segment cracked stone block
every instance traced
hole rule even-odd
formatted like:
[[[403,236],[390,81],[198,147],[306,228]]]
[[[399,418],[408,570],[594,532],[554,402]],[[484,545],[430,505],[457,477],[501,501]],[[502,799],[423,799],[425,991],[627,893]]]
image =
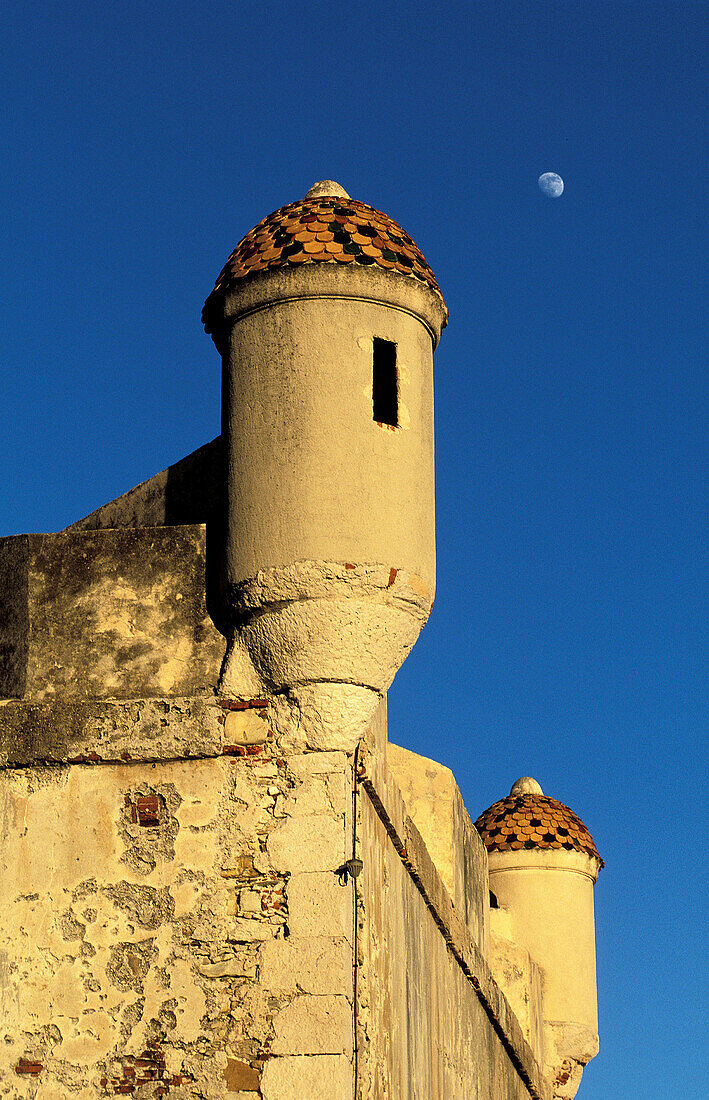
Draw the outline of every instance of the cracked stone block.
[[[259,1072],[249,1064],[238,1059],[228,1058],[224,1073],[227,1089],[230,1093],[236,1092],[238,1096],[243,1097],[258,1096],[257,1091],[259,1087]]]
[[[272,991],[294,992],[298,990],[307,993],[320,995],[338,993],[351,997],[353,981],[353,964],[352,949],[346,941],[322,937],[299,938],[292,935],[288,939],[274,940],[263,945],[260,956],[260,967],[261,983]]]
[[[346,844],[344,821],[321,814],[319,815],[284,819],[268,837],[267,850],[274,869],[293,872],[334,871],[344,861]]]
[[[260,765],[252,766],[251,771],[254,778],[259,780],[272,779],[278,778],[279,774],[276,764],[271,762],[267,762]]]
[[[249,913],[258,914],[262,914],[262,892],[249,889],[242,889],[239,894],[239,908],[241,912],[245,914]]]
[[[240,960],[234,959],[228,959],[217,963],[201,966],[197,968],[199,974],[205,977],[211,977],[215,978],[224,977],[243,977],[255,975],[256,970],[255,965],[249,966]]]
[[[332,873],[321,873],[293,874],[287,885],[288,911],[288,926],[292,937],[308,937],[327,936],[344,939],[351,943],[353,917],[351,888],[340,886],[337,876]]]
[[[345,807],[336,810],[331,799],[327,780],[334,777],[317,776],[307,778],[296,792],[287,799],[284,808],[288,816],[327,815],[334,818],[344,817]]]
[[[261,1089],[263,1100],[306,1100],[347,1100],[351,1100],[353,1085],[353,1074],[351,1060],[344,1055],[275,1057],[266,1062],[262,1076]]]
[[[345,997],[336,995],[315,996],[303,995],[296,998],[275,1016],[273,1022],[275,1037],[270,1048],[273,1054],[335,1054],[352,1052],[353,1043],[353,1023],[352,1006]]]

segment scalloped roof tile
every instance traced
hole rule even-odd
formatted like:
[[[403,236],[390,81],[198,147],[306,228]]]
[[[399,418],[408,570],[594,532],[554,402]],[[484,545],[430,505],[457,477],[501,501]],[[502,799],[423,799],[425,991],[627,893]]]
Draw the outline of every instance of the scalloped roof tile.
[[[395,275],[415,279],[427,285],[442,298],[434,273],[411,237],[389,216],[360,201],[339,196],[319,196],[302,199],[280,208],[265,218],[242,239],[227,260],[205,305],[203,317],[209,332],[210,311],[216,299],[225,297],[241,282],[263,271],[314,263],[374,265]]]
[[[554,799],[542,794],[525,793],[508,796],[496,802],[475,820],[475,825],[488,851],[495,852],[538,849],[580,851],[599,860],[600,866],[604,865],[588,829],[578,816],[568,807]]]

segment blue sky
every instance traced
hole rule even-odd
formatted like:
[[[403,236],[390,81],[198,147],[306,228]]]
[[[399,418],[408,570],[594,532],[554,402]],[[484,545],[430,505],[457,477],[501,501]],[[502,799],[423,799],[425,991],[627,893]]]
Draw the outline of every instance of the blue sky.
[[[200,325],[200,308],[230,250],[254,223],[325,176],[397,219],[419,244],[437,275],[452,316],[436,354],[438,593],[432,618],[390,693],[390,737],[453,767],[473,818],[526,773],[583,816],[607,862],[596,890],[601,1054],[588,1068],[579,1095],[588,1100],[700,1096],[706,1080],[698,1045],[706,1031],[706,881],[707,579],[706,163],[705,68],[707,5],[645,2],[364,3],[55,3],[43,6],[7,0],[0,45],[0,141],[2,396],[0,403],[0,531],[57,530],[218,434],[220,361]],[[567,188],[559,200],[544,199],[535,181],[545,169],[561,173]]]

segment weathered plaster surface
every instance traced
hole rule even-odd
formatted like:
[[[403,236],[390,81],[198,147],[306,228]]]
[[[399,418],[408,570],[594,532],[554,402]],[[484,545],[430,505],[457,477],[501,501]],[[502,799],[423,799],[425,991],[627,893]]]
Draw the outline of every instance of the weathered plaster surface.
[[[352,912],[350,891],[340,888],[335,871],[345,857],[350,826],[351,764],[341,752],[286,756],[271,742],[251,756],[125,764],[72,765],[6,769],[0,773],[1,893],[0,902],[0,993],[5,1041],[0,1048],[0,1096],[62,1098],[121,1094],[211,1098],[258,1091],[265,1065],[272,1081],[286,1074],[293,1060],[327,1056],[341,1077],[352,1073]]]
[[[298,725],[281,698],[233,704],[197,699],[93,701],[83,740],[95,762],[41,764],[38,741],[18,741],[35,766],[13,766],[0,772],[0,810],[3,890],[0,905],[0,995],[8,1039],[0,1050],[0,1095],[64,1099],[129,1093],[139,1098],[240,1096],[240,1100],[351,1099],[356,1065],[360,1097],[475,1097],[491,1100],[545,1095],[519,1026],[493,981],[460,907],[451,900],[387,767],[385,706],[381,705],[360,749],[358,850],[364,860],[355,933],[352,880],[343,888],[336,872],[352,853],[353,753],[334,748],[308,751],[307,717]],[[365,785],[375,776],[393,832],[387,831]],[[9,701],[0,711],[10,719],[41,705]],[[118,746],[131,745],[131,761],[116,760]],[[184,758],[189,738],[202,754]],[[466,890],[488,889],[483,876]]]

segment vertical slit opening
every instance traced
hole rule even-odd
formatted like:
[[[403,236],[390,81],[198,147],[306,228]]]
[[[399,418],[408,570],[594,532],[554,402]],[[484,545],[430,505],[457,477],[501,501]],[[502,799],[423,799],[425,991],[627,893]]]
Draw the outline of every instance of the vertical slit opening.
[[[373,404],[373,421],[398,427],[398,379],[396,363],[396,343],[387,340],[373,337],[373,384],[372,388]]]

